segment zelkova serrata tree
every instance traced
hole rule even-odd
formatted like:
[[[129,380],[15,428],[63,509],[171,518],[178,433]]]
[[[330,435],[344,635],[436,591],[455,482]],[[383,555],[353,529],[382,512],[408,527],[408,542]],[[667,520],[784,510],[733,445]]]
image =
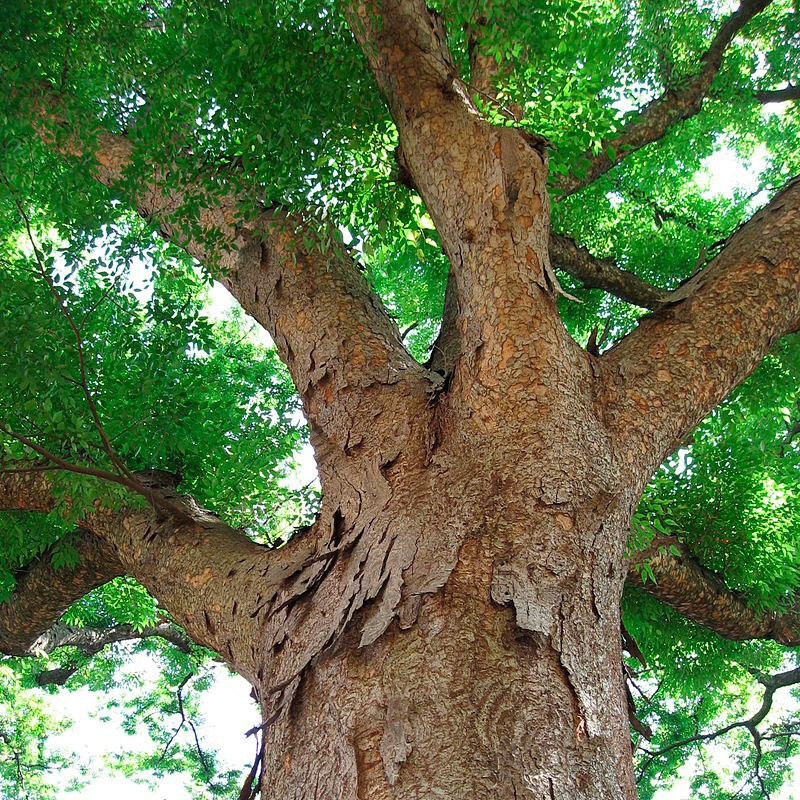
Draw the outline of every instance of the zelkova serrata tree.
[[[22,656],[73,645],[86,655],[130,636],[156,636],[183,650],[200,643],[250,681],[263,711],[260,757],[241,794],[267,797],[634,798],[636,791],[629,722],[635,727],[643,794],[652,792],[683,752],[712,738],[743,733],[749,742],[741,792],[767,797],[796,745],[791,720],[764,727],[773,693],[798,679],[786,650],[800,641],[793,603],[799,574],[794,497],[798,463],[792,429],[798,365],[793,333],[800,324],[800,161],[797,150],[798,11],[792,3],[746,0],[733,9],[682,3],[425,3],[414,0],[261,3],[27,3],[9,10],[2,51],[4,294],[1,499],[11,564],[23,567],[0,610],[0,650]],[[244,311],[268,332],[302,403],[323,489],[316,518],[279,549],[253,540],[286,494],[276,476],[296,439],[291,396],[272,355],[201,319],[191,263],[223,283]],[[71,629],[58,622],[69,605],[121,574],[146,587],[161,611],[148,628]],[[696,182],[702,160],[724,141],[742,157],[762,153],[765,197],[708,198]],[[764,707],[754,715],[694,696],[675,674],[674,655],[703,660],[705,682],[761,690]],[[657,666],[637,716],[622,649]],[[121,279],[138,258],[156,265],[151,298],[137,301]],[[689,620],[740,646],[676,631]],[[646,696],[669,673],[672,704]],[[726,401],[781,339],[758,377]],[[630,631],[620,627],[625,582]]]

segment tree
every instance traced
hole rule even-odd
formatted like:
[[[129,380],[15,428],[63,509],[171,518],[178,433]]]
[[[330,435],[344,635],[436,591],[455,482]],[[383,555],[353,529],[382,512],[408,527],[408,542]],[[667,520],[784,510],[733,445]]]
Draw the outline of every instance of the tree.
[[[109,641],[155,635],[191,652],[182,631],[250,681],[261,706],[260,753],[240,797],[442,797],[635,798],[630,721],[643,797],[669,783],[681,762],[708,740],[742,734],[746,745],[732,768],[740,796],[765,797],[782,782],[799,733],[797,722],[767,719],[774,692],[799,680],[790,648],[800,643],[796,414],[800,312],[800,200],[797,93],[800,14],[790,0],[743,0],[736,9],[682,2],[423,3],[419,0],[145,3],[32,0],[10,10],[2,48],[3,344],[0,419],[7,594],[0,610],[0,651],[22,657],[74,647],[41,681],[69,676]],[[698,178],[704,159],[724,145],[741,158],[763,158],[757,196],[705,194]],[[279,478],[301,434],[289,378],[302,404],[323,490],[316,515]],[[242,334],[243,319],[212,325],[201,314],[203,286],[193,264],[222,283],[275,344],[267,350]],[[696,791],[724,797],[719,775],[711,768],[696,777]],[[146,262],[155,276],[137,297],[137,273]],[[622,648],[648,668],[639,684]],[[293,517],[303,528],[289,538],[284,527]]]

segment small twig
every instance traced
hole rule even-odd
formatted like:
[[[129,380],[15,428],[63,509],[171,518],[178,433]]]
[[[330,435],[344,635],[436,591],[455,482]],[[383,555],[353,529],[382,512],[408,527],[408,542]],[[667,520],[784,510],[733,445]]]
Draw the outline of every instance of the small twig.
[[[758,729],[771,710],[775,692],[779,689],[800,683],[800,667],[772,675],[757,676],[757,680],[765,687],[760,708],[749,718],[731,723],[715,731],[697,734],[672,743],[657,751],[645,751],[648,756],[640,771],[641,776],[654,760],[677,749],[694,744],[712,741],[734,730],[744,728],[749,732],[753,740],[757,755],[756,768],[760,766],[760,741],[765,738]]]
[[[26,792],[26,796],[29,796],[27,794],[22,766],[21,753],[14,747],[8,734],[3,731],[0,731],[0,738],[10,749],[16,766],[17,778],[21,789]]]
[[[193,721],[189,718],[188,724],[193,734],[196,749],[202,766],[208,780],[210,773],[208,765],[207,766],[205,755],[201,747],[196,727]]]
[[[419,326],[419,321],[415,321],[410,324],[401,334],[401,341],[404,341],[409,334]]]
[[[131,472],[114,450],[102,425],[94,398],[89,388],[86,367],[81,330],[72,317],[63,299],[57,289],[42,260],[40,252],[33,234],[31,222],[21,203],[15,194],[5,174],[0,170],[3,180],[11,193],[16,207],[23,220],[42,278],[46,283],[60,311],[64,317],[73,333],[76,344],[80,375],[80,385],[92,418],[94,426],[102,442],[103,446],[113,465],[130,480],[135,480]]]
[[[10,429],[4,424],[0,422],[0,432],[4,433],[32,450],[54,464],[58,469],[86,475],[118,484],[139,491],[135,484],[117,474],[94,468],[74,464],[66,461],[22,434],[18,434]]]
[[[610,331],[611,323],[610,319],[606,319],[602,333],[598,338],[599,327],[595,326],[590,333],[586,348],[587,352],[596,357],[600,355],[600,349],[607,339]]]
[[[252,766],[245,780],[239,795],[238,800],[253,800],[261,788],[262,773],[259,769],[263,758],[263,741],[260,741],[256,734],[256,755]]]
[[[173,742],[186,722],[186,718],[183,705],[182,692],[184,688],[193,675],[193,673],[189,673],[183,680],[178,687],[176,691],[178,703],[179,711],[181,718],[180,722],[167,743],[159,759],[159,763],[165,758]]]

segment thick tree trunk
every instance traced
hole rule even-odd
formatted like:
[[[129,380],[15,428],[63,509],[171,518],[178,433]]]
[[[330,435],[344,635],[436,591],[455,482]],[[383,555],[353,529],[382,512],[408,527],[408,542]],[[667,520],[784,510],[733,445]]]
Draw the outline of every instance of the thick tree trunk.
[[[599,555],[590,545],[603,546],[618,536],[619,514],[603,517],[594,509],[581,510],[576,517],[542,506],[527,516],[525,530],[534,544],[515,549],[514,540],[523,529],[518,520],[508,521],[498,505],[488,510],[462,495],[463,526],[472,531],[458,551],[458,561],[439,593],[413,596],[388,631],[370,646],[359,648],[360,629],[356,623],[302,673],[287,699],[273,686],[261,686],[265,719],[279,716],[266,727],[264,793],[269,798],[544,798],[635,798],[630,739],[623,691],[618,610],[622,570],[619,560]],[[416,509],[424,525],[424,502]],[[435,527],[424,534],[440,536]]]
[[[300,597],[289,616],[268,624],[262,683],[257,686],[265,718],[263,796],[271,798],[517,798],[636,798],[621,660],[619,603],[627,568],[624,546],[632,498],[618,487],[613,457],[588,395],[589,381],[551,390],[545,403],[534,391],[511,412],[492,391],[466,415],[464,401],[442,402],[432,422],[438,437],[418,450],[408,449],[368,479],[339,475],[339,489],[348,484],[360,486],[357,511],[323,509],[321,519],[339,520],[337,561],[310,596]],[[312,653],[301,640],[322,630],[338,631]],[[475,399],[477,386],[494,374],[489,370],[465,392]],[[585,353],[561,373],[588,366]]]

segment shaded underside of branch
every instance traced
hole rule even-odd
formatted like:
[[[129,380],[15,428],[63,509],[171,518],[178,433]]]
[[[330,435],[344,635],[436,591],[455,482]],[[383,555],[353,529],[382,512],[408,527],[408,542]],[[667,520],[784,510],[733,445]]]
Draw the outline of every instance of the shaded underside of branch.
[[[756,92],[756,97],[758,101],[764,104],[773,103],[780,103],[790,101],[800,100],[800,86],[789,84],[781,89],[767,90],[763,90]]]
[[[17,574],[15,592],[8,602],[0,604],[0,652],[16,655],[30,655],[41,634],[53,626],[70,605],[95,588],[123,574],[124,570],[110,545],[89,532],[79,532],[73,543],[80,560],[74,567],[53,568],[49,551]]]
[[[154,625],[137,628],[128,624],[120,624],[105,628],[78,627],[57,624],[36,639],[30,649],[30,654],[39,656],[53,653],[58,648],[68,646],[75,647],[84,657],[90,657],[98,653],[110,644],[156,638],[165,640],[183,652],[190,652],[192,641],[185,633],[170,622],[161,622]],[[73,661],[61,667],[43,671],[36,676],[38,685],[62,685],[81,667],[81,663]]]
[[[730,640],[773,639],[787,646],[800,645],[800,613],[793,611],[782,614],[753,610],[745,595],[729,588],[722,577],[700,565],[685,545],[673,537],[658,536],[646,550],[636,552],[631,559],[627,584],[640,587],[647,593],[692,621]],[[656,581],[643,579],[641,569],[646,563]]]
[[[580,281],[587,288],[601,289],[614,295],[625,301],[643,308],[654,309],[669,301],[670,292],[648,283],[636,275],[617,266],[613,260],[592,256],[585,247],[578,246],[572,239],[551,232],[549,243],[550,257],[553,265]]]

